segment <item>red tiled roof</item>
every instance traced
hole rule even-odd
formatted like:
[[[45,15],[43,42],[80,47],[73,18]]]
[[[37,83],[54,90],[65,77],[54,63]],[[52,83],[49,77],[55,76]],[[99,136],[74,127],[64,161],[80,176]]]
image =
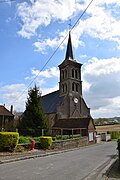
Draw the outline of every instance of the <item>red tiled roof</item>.
[[[11,112],[4,107],[5,106],[0,105],[0,116],[14,116]]]

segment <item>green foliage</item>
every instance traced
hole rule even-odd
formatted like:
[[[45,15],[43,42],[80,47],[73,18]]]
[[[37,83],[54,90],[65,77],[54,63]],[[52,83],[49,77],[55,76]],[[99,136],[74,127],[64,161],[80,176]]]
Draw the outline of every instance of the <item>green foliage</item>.
[[[40,142],[40,137],[34,137],[33,140],[34,138],[35,142]]]
[[[13,151],[17,145],[18,143],[19,138],[19,134],[16,132],[0,132],[0,151],[7,151],[5,150]]]
[[[75,134],[73,135],[56,135],[55,140],[65,140],[73,138],[78,138],[82,136],[79,134]]]
[[[63,140],[70,139],[70,136],[68,135],[56,135],[56,140]]]
[[[15,149],[15,152],[24,152],[25,150],[25,148],[23,146],[19,145],[17,145]]]
[[[31,139],[31,137],[29,136],[20,136],[19,139],[19,144],[21,144],[24,143],[22,144],[26,143],[30,143]]]
[[[40,145],[42,149],[46,149],[50,147],[52,144],[52,137],[48,136],[41,136],[40,139]]]
[[[112,131],[111,133],[110,131],[111,137],[111,139],[120,139],[120,132],[118,131]]]
[[[94,121],[95,125],[100,126],[105,125],[109,125],[120,124],[120,117],[116,117],[112,118],[100,118],[94,119]]]
[[[40,95],[39,90],[36,86],[36,84],[34,88],[29,90],[28,92],[28,96],[26,104],[26,109],[23,116],[22,121],[19,127],[19,129],[47,129],[48,127],[48,125],[46,117],[43,109],[42,106],[40,99]]]

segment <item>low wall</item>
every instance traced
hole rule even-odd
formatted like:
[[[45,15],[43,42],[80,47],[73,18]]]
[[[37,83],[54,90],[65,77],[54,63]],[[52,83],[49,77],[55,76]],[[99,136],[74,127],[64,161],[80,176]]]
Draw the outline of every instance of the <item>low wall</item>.
[[[78,147],[87,146],[89,142],[88,141],[88,137],[80,137],[82,138],[78,138],[70,139],[66,140],[56,141],[52,143],[52,148],[60,149],[65,148],[65,149],[70,148],[74,148]]]

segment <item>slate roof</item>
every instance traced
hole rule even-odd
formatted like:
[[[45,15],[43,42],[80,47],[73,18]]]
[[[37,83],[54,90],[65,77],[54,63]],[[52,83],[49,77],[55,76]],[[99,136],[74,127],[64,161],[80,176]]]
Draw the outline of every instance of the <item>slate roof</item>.
[[[71,36],[69,31],[69,35],[67,47],[65,60],[74,60],[73,52],[72,47]]]
[[[72,119],[73,118],[69,119],[58,119],[56,120],[54,125],[53,128],[64,128],[62,129],[67,128],[72,128],[70,129],[75,128],[77,128],[75,129],[80,128],[86,128],[87,129],[91,118],[78,118],[74,119],[76,118]]]
[[[2,105],[0,105],[0,116],[15,116],[13,114]]]
[[[54,92],[48,94],[41,97],[41,101],[43,108],[46,114],[47,113],[56,113],[57,111],[57,105],[62,101],[63,97],[60,97],[59,94],[59,89],[58,91],[54,91]]]

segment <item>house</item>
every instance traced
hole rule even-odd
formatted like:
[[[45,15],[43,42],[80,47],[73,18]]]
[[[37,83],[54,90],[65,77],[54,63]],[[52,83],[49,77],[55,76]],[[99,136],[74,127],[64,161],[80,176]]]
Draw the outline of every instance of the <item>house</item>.
[[[13,112],[13,106],[11,106],[10,112],[5,106],[1,105],[0,106],[0,130],[10,130],[11,128],[14,117],[12,110]]]
[[[74,134],[79,133],[83,136],[88,136],[90,141],[93,141],[95,132],[95,128],[93,120],[90,114],[90,108],[88,108],[86,103],[82,95],[82,89],[81,70],[82,64],[76,61],[74,57],[72,48],[71,35],[69,31],[69,36],[68,40],[66,53],[64,61],[58,66],[60,71],[60,73],[59,90],[43,96],[41,97],[41,101],[47,117],[48,119],[49,125],[57,134],[59,130],[62,134],[68,134],[72,133]]]

